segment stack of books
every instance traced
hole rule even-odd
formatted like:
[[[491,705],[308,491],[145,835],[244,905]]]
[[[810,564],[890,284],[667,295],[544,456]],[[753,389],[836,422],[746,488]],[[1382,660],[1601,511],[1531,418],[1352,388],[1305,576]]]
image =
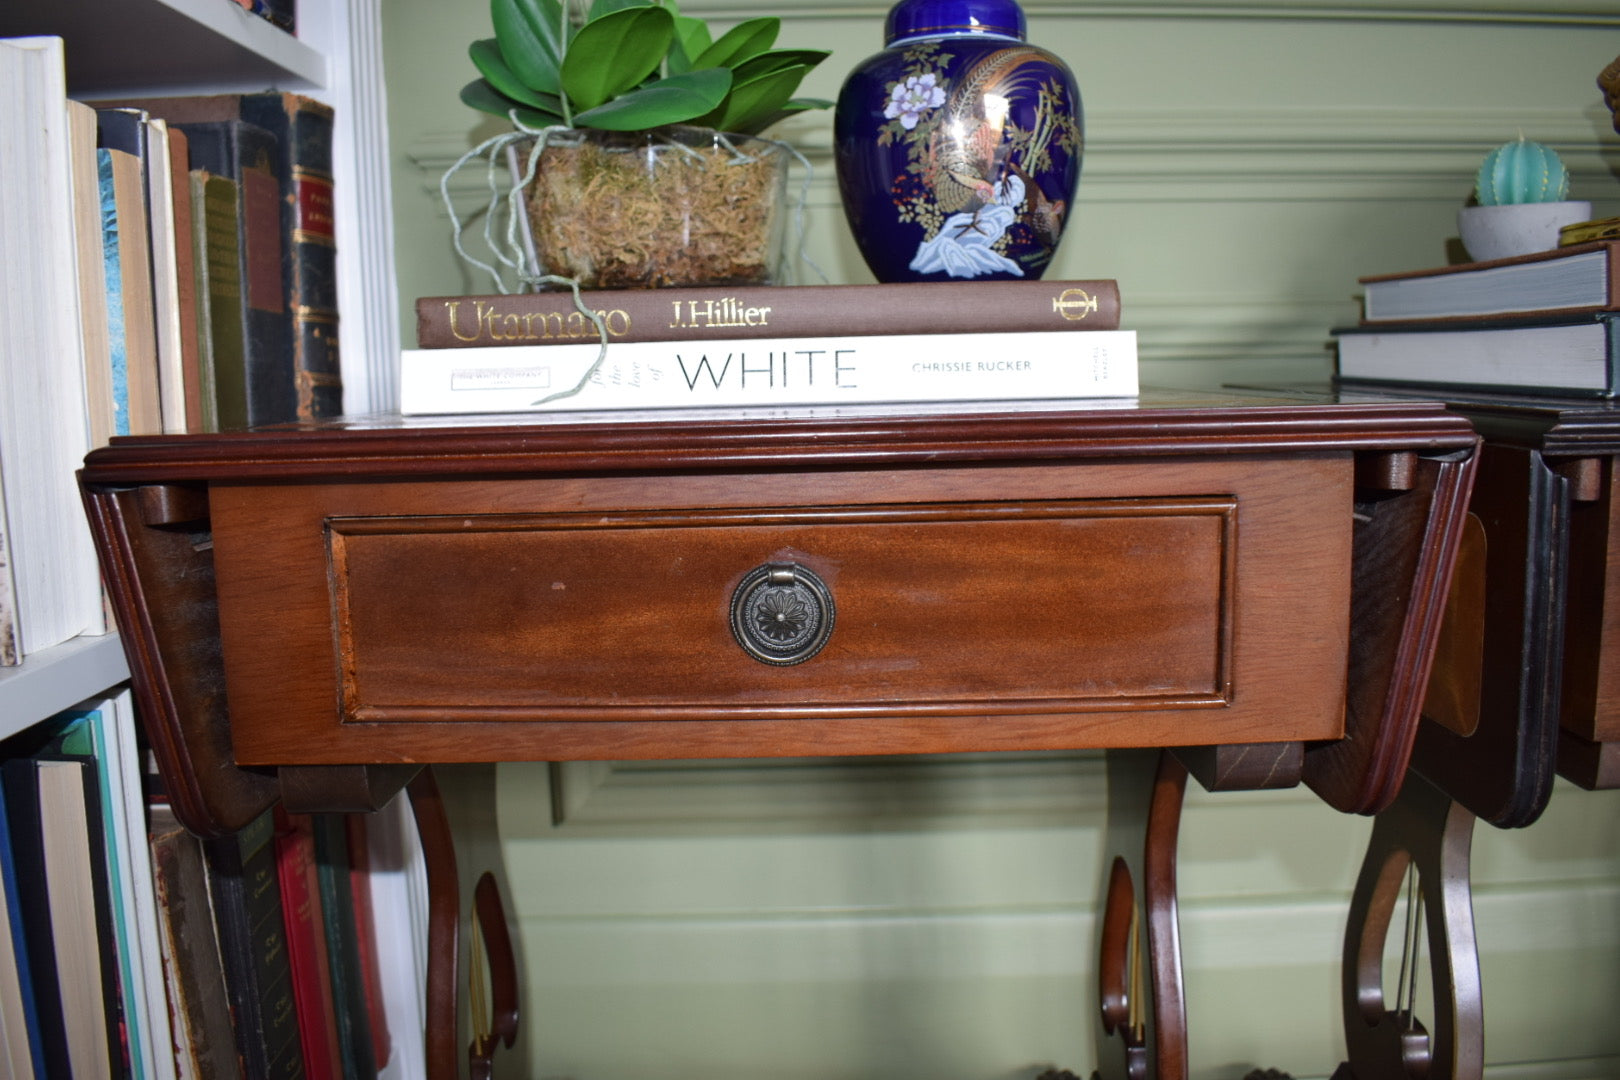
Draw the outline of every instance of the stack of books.
[[[1333,330],[1337,345],[1339,381],[1353,384],[1391,384],[1605,398],[1620,395],[1620,342],[1615,323],[1620,314],[1620,239],[1571,245],[1529,255],[1363,279],[1363,313],[1358,325]]]
[[[61,38],[0,39],[0,182],[7,195],[0,208],[0,401],[0,492],[0,664],[10,664],[81,634],[105,632],[98,575],[73,475],[87,451],[120,434],[178,433],[311,419],[341,413],[331,186],[333,110],[302,95],[273,92],[87,103],[68,99]]]
[[[10,1078],[133,1077],[373,1078],[406,1048],[391,1032],[382,965],[398,980],[402,969],[392,952],[408,913],[378,900],[373,886],[399,874],[400,863],[380,868],[372,862],[371,830],[404,810],[397,802],[378,815],[293,814],[271,809],[236,835],[201,839],[179,825],[153,778],[144,775],[132,696],[127,689],[0,741],[0,1075]],[[409,964],[404,980],[420,985],[422,974]]]
[[[416,301],[418,347],[402,354],[401,409],[406,414],[544,413],[683,409],[1033,401],[1135,396],[1138,388],[1135,331],[1119,329],[1119,290],[1112,279],[596,291],[582,293],[580,306],[569,291],[487,296],[429,297]]]
[[[156,314],[156,378],[162,402],[161,425],[166,432],[229,429],[338,415],[341,411],[332,186],[333,111],[327,105],[299,94],[273,92],[133,99],[96,103],[99,151],[145,181],[147,236]]]

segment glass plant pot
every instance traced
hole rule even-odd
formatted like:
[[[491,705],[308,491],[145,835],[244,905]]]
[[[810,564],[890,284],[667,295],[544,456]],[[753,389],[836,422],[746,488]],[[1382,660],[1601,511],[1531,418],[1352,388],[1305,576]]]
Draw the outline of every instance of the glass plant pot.
[[[1083,150],[1083,116],[1079,91],[1068,67],[1056,56],[1024,41],[1025,17],[1014,0],[901,0],[888,14],[884,50],[855,67],[843,85],[835,113],[835,159],[844,209],[866,262],[879,281],[1038,278],[1050,262],[1073,205]]]
[[[780,281],[784,251],[787,149],[769,140],[697,128],[675,127],[646,132],[622,133],[580,129],[550,132],[540,154],[535,177],[523,193],[534,256],[542,272],[576,278],[583,288],[652,288],[678,286],[764,284]]]

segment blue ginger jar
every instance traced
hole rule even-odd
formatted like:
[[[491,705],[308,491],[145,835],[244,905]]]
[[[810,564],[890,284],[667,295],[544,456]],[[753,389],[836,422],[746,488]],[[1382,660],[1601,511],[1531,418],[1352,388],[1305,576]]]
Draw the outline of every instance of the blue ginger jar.
[[[1051,261],[1075,198],[1083,150],[1083,115],[1080,94],[1069,67],[1050,52],[1025,42],[1025,17],[1015,0],[902,0],[888,12],[884,50],[857,66],[844,82],[835,110],[835,159],[843,206],[865,260],[879,282],[1039,278]]]

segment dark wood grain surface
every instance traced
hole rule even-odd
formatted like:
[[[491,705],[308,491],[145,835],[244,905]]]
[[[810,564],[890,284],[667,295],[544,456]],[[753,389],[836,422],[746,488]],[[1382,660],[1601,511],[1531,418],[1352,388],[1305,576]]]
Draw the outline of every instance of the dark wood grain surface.
[[[1305,403],[1223,393],[1146,392],[1140,400],[944,414],[813,410],[764,416],[414,421],[379,417],[218,435],[123,438],[89,456],[82,477],[132,662],[164,769],[213,778],[188,804],[193,823],[223,825],[233,790],[251,805],[277,768],[375,768],[436,761],[887,752],[1045,747],[1309,743],[1305,775],[1331,805],[1364,812],[1392,798],[1405,765],[1450,559],[1474,436],[1466,421],[1428,402]],[[825,650],[800,667],[770,668],[742,655],[719,618],[731,584],[760,561],[795,557],[833,579],[839,621]],[[148,579],[180,573],[199,594],[192,618],[159,626],[149,610]],[[183,533],[199,573],[143,555]],[[173,506],[148,522],[112,512],[131,497]],[[174,685],[226,686],[203,706]]]

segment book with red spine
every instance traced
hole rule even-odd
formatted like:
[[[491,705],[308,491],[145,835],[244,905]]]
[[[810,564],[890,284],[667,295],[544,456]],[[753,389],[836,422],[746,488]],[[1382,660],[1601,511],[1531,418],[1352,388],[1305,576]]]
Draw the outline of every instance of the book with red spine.
[[[293,997],[307,1080],[343,1080],[342,1055],[331,980],[330,959],[322,911],[313,821],[310,815],[290,813],[276,806],[274,844],[282,902]]]

